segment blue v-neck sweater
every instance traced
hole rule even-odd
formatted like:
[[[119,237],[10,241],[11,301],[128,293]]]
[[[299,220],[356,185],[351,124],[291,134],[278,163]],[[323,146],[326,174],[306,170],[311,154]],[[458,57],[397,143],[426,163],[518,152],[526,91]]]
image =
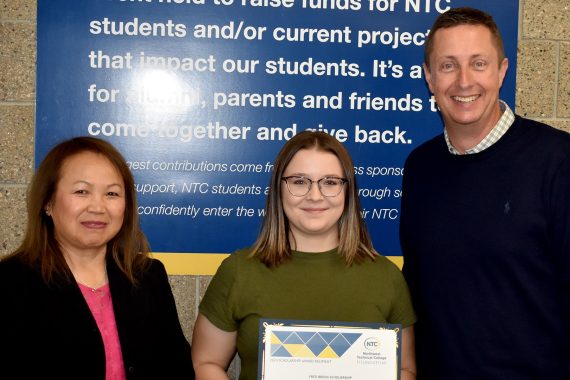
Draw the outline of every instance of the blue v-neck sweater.
[[[417,313],[416,336],[418,379],[484,379],[488,380],[557,379],[570,379],[570,135],[540,123],[517,116],[513,125],[497,143],[482,152],[471,155],[450,155],[442,134],[415,149],[406,161],[401,212],[400,238],[404,256],[404,272]]]

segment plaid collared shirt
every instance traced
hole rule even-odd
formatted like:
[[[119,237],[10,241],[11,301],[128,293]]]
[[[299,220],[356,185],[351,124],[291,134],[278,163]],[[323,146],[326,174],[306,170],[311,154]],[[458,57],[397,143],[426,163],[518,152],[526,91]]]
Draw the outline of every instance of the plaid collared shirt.
[[[474,147],[466,150],[464,154],[471,154],[478,153],[488,148],[497,142],[507,131],[513,123],[515,118],[514,114],[508,105],[499,99],[500,106],[503,113],[501,117],[493,129]],[[444,129],[444,137],[450,153],[455,155],[459,155],[461,154],[452,144],[450,140],[446,129]]]

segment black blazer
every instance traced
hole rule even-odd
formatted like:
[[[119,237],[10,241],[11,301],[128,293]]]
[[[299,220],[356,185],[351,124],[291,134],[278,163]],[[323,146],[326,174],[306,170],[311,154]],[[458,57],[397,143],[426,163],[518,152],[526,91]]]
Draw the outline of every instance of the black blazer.
[[[0,262],[0,379],[38,379],[43,378],[85,380],[105,380],[105,356],[103,342],[96,323],[76,282],[57,281],[58,285],[46,286],[38,272],[33,270],[14,258]],[[190,346],[184,336],[180,325],[174,300],[164,266],[157,260],[153,260],[150,266],[140,278],[140,286],[134,288],[112,260],[108,260],[107,269],[113,305],[127,379],[194,379],[190,353]]]

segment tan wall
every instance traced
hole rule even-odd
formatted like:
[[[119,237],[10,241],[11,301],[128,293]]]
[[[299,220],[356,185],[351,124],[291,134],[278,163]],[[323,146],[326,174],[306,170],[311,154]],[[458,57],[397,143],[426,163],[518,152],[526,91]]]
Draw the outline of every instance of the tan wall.
[[[33,170],[36,38],[36,0],[0,0],[0,218],[2,225],[0,232],[0,256],[13,250],[21,240],[25,225],[25,192]],[[556,127],[570,131],[570,0],[520,0],[520,13],[517,72],[516,113],[547,122]],[[171,282],[185,334],[190,340],[198,302],[209,281],[209,276],[171,276]]]

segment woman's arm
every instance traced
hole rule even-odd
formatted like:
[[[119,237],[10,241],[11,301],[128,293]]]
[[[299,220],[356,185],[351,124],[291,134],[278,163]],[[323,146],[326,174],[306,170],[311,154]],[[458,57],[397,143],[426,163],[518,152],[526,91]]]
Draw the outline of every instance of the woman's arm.
[[[416,370],[415,347],[415,343],[413,326],[409,326],[411,327],[404,328],[402,332],[402,338],[401,361],[401,372],[400,376],[401,380],[416,380]]]
[[[192,360],[196,376],[196,380],[228,380],[229,378],[226,371],[236,351],[237,332],[227,332],[220,329],[214,325],[203,315],[199,314],[195,324],[192,343]]]

